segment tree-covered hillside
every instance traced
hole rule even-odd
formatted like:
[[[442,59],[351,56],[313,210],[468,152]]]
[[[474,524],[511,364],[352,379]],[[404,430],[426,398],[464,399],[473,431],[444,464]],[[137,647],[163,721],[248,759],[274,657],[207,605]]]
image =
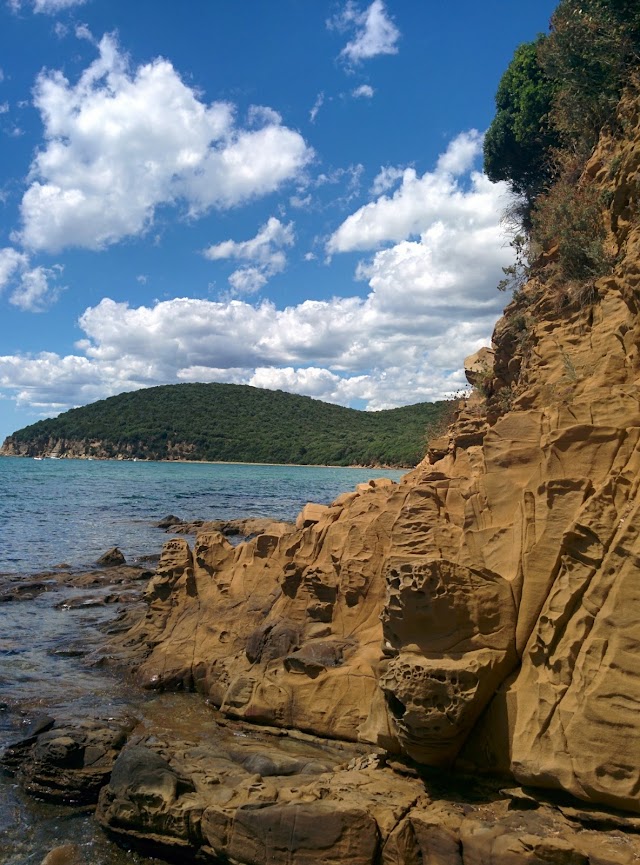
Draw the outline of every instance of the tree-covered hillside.
[[[55,443],[60,443],[59,453],[92,456],[121,456],[153,459],[182,458],[195,460],[352,465],[415,465],[425,454],[428,429],[441,423],[451,404],[446,402],[425,403],[379,412],[363,412],[280,391],[271,391],[242,385],[194,383],[162,386],[126,393],[68,411],[54,419],[43,420],[17,431],[5,443],[4,452],[16,452],[32,455],[47,454]]]

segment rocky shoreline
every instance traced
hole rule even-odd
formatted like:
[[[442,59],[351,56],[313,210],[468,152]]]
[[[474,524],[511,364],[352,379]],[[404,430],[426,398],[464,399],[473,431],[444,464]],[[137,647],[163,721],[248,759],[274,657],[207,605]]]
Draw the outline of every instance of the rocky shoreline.
[[[95,819],[111,838],[142,853],[177,862],[315,865],[321,860],[332,865],[411,865],[422,862],[437,865],[514,865],[518,863],[556,863],[566,865],[631,865],[640,861],[640,817],[600,805],[582,803],[563,792],[514,785],[513,780],[484,772],[431,768],[405,754],[349,736],[336,739],[267,723],[264,718],[240,719],[242,703],[225,702],[221,712],[205,705],[197,724],[163,711],[161,723],[121,713],[118,717],[56,717],[43,713],[35,716],[21,737],[3,752],[0,763],[28,795],[63,806],[95,808]],[[294,526],[266,521],[232,521],[218,524],[186,523],[171,515],[159,524],[169,532],[198,533],[192,553],[187,541],[176,537],[166,543],[156,570],[125,564],[113,549],[98,568],[81,574],[59,569],[25,582],[5,579],[0,596],[6,603],[26,602],[61,585],[74,590],[74,605],[118,604],[119,615],[106,626],[104,640],[85,661],[135,672],[144,687],[198,688],[198,681],[152,681],[140,672],[155,650],[148,626],[179,599],[178,585],[192,593],[205,572],[210,583],[217,576],[214,564],[221,550],[241,562],[249,555],[268,558],[278,546],[301,534],[314,535],[344,502],[398,492],[395,484],[384,481],[367,484],[331,507],[307,506]],[[316,652],[289,651],[288,658],[300,657],[288,672],[314,682],[331,669],[326,637],[316,628]],[[91,865],[77,846],[72,843],[55,849],[42,861],[49,865]],[[220,529],[254,539],[233,549]]]
[[[23,740],[5,752],[2,763],[30,795],[73,805],[96,804],[96,820],[113,838],[169,861],[261,863],[347,863],[396,865],[423,861],[446,865],[500,865],[504,863],[616,863],[634,863],[640,855],[640,818],[578,804],[567,797],[546,795],[532,789],[503,787],[489,779],[422,770],[413,763],[353,745],[216,718],[204,737],[151,733],[131,722],[85,720],[67,724],[42,717]]]
[[[608,275],[579,284],[563,282],[553,264],[558,248],[544,251],[495,328],[492,349],[483,348],[465,364],[475,394],[463,400],[447,433],[431,441],[426,458],[399,482],[376,479],[338,497],[329,506],[307,505],[293,525],[234,526],[167,519],[170,538],[148,582],[119,564],[84,575],[42,575],[23,586],[4,584],[2,600],[21,608],[67,579],[79,601],[121,604],[88,662],[119,673],[132,703],[141,690],[158,700],[129,717],[121,701],[116,711],[59,715],[42,707],[32,726],[3,753],[3,766],[29,794],[94,809],[98,824],[121,843],[174,861],[229,865],[630,865],[640,864],[640,224],[637,205],[640,182],[640,102],[631,91],[619,105],[620,137],[604,132],[579,181],[597,191],[611,265]],[[229,542],[231,531],[254,535],[240,545]]]
[[[462,401],[448,433],[431,441],[425,460],[398,483],[378,478],[339,496],[328,506],[308,505],[292,525],[235,526],[254,537],[232,544],[228,525],[166,522],[172,533],[140,600],[133,600],[144,580],[100,587],[96,574],[78,592],[124,599],[94,660],[160,700],[170,716],[149,722],[142,710],[131,727],[126,715],[55,717],[9,750],[6,767],[39,796],[68,784],[75,802],[85,775],[99,824],[120,842],[173,859],[239,865],[521,865],[638,865],[640,859],[640,387],[640,222],[629,217],[640,179],[640,107],[631,97],[621,104],[625,139],[602,138],[580,181],[599,187],[615,269],[586,288],[563,284],[554,275],[552,252],[542,257],[532,278],[517,291],[494,332],[493,349],[482,349],[465,364],[475,395]],[[22,589],[13,586],[6,601],[15,605]],[[188,703],[170,704],[173,691]]]

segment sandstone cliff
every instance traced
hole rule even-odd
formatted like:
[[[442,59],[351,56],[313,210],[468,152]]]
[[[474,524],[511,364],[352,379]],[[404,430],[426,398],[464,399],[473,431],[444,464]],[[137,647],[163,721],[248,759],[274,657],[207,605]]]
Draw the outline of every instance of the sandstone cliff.
[[[379,480],[340,497],[330,507],[303,512],[294,533],[261,537],[234,549],[219,533],[200,534],[192,551],[186,540],[169,541],[148,592],[149,612],[127,637],[128,646],[143,653],[137,676],[146,687],[193,687],[229,716],[378,745],[432,766],[470,766],[510,773],[522,784],[563,790],[583,799],[640,813],[640,222],[637,209],[640,184],[640,122],[637,99],[622,106],[628,135],[623,142],[604,139],[588,165],[585,180],[603,189],[615,270],[592,287],[559,285],[549,263],[520,291],[495,329],[493,350],[471,360],[468,374],[483,392],[465,401],[449,434],[433,443],[429,456],[398,484]]]

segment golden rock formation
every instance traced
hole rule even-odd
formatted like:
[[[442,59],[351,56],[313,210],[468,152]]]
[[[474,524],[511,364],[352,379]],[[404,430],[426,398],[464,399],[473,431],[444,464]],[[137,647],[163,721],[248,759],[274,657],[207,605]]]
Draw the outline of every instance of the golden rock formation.
[[[583,799],[640,812],[640,319],[640,230],[636,200],[640,179],[640,125],[636,102],[623,106],[631,133],[623,142],[603,141],[587,167],[587,180],[609,191],[610,243],[618,262],[613,273],[588,287],[559,286],[543,268],[518,294],[495,329],[493,350],[470,359],[469,376],[484,392],[464,400],[450,432],[433,441],[428,457],[398,484],[376,480],[338,498],[330,507],[306,507],[291,534],[264,534],[234,549],[221,534],[200,533],[192,552],[185,540],[169,541],[149,591],[149,615],[129,633],[129,644],[146,647],[137,675],[147,687],[194,687],[229,716],[375,744],[434,766],[465,765],[511,772],[521,784],[562,789]],[[415,817],[412,832],[423,832],[424,816]]]

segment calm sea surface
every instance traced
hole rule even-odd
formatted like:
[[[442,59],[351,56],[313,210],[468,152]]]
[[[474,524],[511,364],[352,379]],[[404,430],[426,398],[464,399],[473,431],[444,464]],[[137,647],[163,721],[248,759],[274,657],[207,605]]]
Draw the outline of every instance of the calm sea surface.
[[[341,493],[370,478],[384,476],[400,479],[403,472],[333,468],[34,459],[0,457],[0,580],[18,580],[63,562],[74,568],[90,567],[105,550],[117,544],[131,563],[140,555],[157,553],[168,536],[154,525],[170,512],[186,520],[263,516],[291,520],[307,501],[328,503]],[[46,712],[61,720],[133,714],[152,731],[181,718],[191,735],[213,736],[211,710],[194,694],[142,694],[108,668],[89,666],[81,654],[97,647],[103,638],[101,628],[118,613],[114,605],[72,608],[64,602],[80,593],[77,589],[54,586],[34,599],[0,604],[0,750],[23,734],[30,720]],[[39,865],[48,852],[59,845],[76,844],[85,865],[154,865],[158,862],[117,846],[100,830],[86,810],[53,806],[25,796],[13,779],[0,773],[0,865]],[[77,657],[68,647],[80,647]]]
[[[252,516],[292,520],[306,501],[328,503],[339,494],[372,477],[388,476],[398,480],[404,472],[369,469],[221,464],[66,460],[0,457],[0,572],[34,573],[64,562],[73,567],[91,565],[108,548],[118,545],[130,562],[140,555],[158,552],[166,536],[153,525],[170,513],[185,519],[227,519]]]

